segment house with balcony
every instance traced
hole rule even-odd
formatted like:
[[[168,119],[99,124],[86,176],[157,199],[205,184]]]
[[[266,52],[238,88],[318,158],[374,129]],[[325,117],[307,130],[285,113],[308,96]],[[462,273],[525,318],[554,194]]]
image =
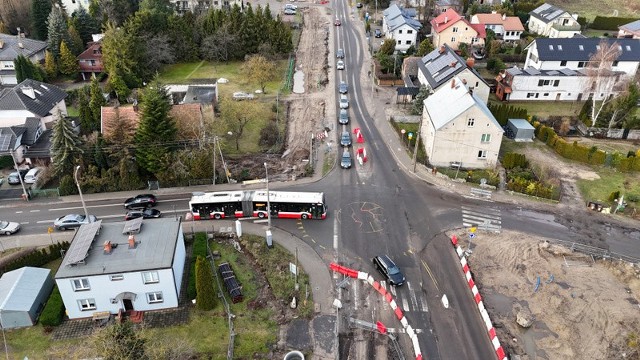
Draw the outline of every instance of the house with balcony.
[[[515,16],[507,16],[503,14],[494,13],[488,14],[474,14],[471,19],[471,24],[481,24],[487,29],[492,30],[496,35],[497,39],[506,42],[515,42],[521,39],[520,37],[524,31],[524,27],[521,22],[519,17]]]
[[[640,20],[637,20],[630,23],[618,26],[619,30],[617,37],[620,38],[625,38],[640,39]]]
[[[0,85],[12,86],[17,84],[17,78],[14,65],[14,61],[19,55],[23,55],[34,63],[39,63],[44,61],[45,56],[45,52],[48,46],[47,42],[25,38],[23,33],[16,35],[12,35],[0,33]]]
[[[69,319],[90,318],[102,318],[121,313],[127,313],[139,319],[143,312],[177,307],[184,273],[186,254],[182,227],[180,218],[169,217],[156,219],[144,219],[140,218],[124,222],[104,223],[100,220],[96,222],[83,225],[77,230],[56,274],[55,279],[66,309]]]
[[[431,28],[432,43],[436,49],[445,44],[454,50],[458,50],[460,43],[468,44],[469,47],[483,47],[485,42],[486,34],[484,26],[480,24],[471,24],[454,10],[450,8],[430,21],[432,29]]]
[[[441,89],[449,86],[451,80],[456,77],[465,84],[469,91],[479,98],[485,103],[487,103],[490,91],[490,87],[478,72],[474,68],[475,59],[471,58],[465,60],[461,57],[447,45],[443,45],[439,48],[434,50],[420,59],[417,63],[417,78],[421,86],[425,86],[434,93]]]
[[[101,42],[103,35],[99,34],[97,35],[92,35],[94,41],[87,43],[87,49],[80,54],[77,58],[78,59],[79,71],[83,81],[87,81],[101,73],[104,72],[104,67],[102,59],[102,47]]]
[[[504,131],[484,102],[477,96],[470,91],[460,78],[454,77],[447,85],[424,100],[424,105],[421,132],[429,162],[432,166],[445,167],[455,164],[464,168],[495,168]]]
[[[393,39],[396,43],[395,50],[405,53],[411,46],[417,47],[417,38],[419,30],[422,28],[422,24],[414,18],[417,15],[415,9],[404,9],[395,4],[393,4],[383,12],[383,23],[382,28],[386,38],[389,39]]]
[[[564,10],[550,4],[545,3],[529,13],[530,17],[528,25],[529,32],[552,38],[570,38],[577,34],[581,34],[581,27],[577,20],[579,14],[571,14]]]

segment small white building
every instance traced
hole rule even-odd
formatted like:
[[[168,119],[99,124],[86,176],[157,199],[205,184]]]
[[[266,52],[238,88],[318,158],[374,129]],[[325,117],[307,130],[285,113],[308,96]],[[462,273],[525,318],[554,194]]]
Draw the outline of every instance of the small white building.
[[[68,16],[70,16],[77,10],[82,6],[84,9],[88,11],[90,4],[90,0],[61,0],[61,2]]]
[[[149,311],[177,307],[183,277],[186,255],[181,220],[172,218],[138,219],[125,222],[102,224],[102,220],[81,226],[76,233],[57,273],[55,279],[70,319],[92,317],[95,312],[116,314],[120,311]]]
[[[394,39],[396,43],[395,49],[401,52],[405,52],[412,46],[417,47],[417,39],[418,33],[422,26],[419,21],[418,21],[413,18],[416,13],[415,9],[404,9],[394,4],[393,4],[383,12],[383,23],[382,27],[386,39]]]
[[[489,29],[493,31],[499,39],[508,42],[519,41],[521,34],[525,31],[519,17],[515,16],[507,16],[504,14],[499,14],[494,12],[490,14],[474,14],[471,19],[471,24],[480,24],[484,25],[485,29]]]
[[[456,77],[451,80],[449,86],[444,87],[424,100],[424,107],[421,131],[421,135],[424,140],[425,148],[429,161],[434,166],[450,166],[453,162],[464,168],[494,168],[497,163],[498,156],[504,131],[483,101],[469,91],[460,78]]]
[[[577,22],[578,14],[570,14],[564,10],[561,9],[550,4],[545,3],[529,13],[530,17],[528,25],[529,32],[552,38],[569,38],[581,33],[581,25]]]
[[[4,273],[0,279],[0,325],[5,329],[24,327],[35,325],[40,314],[51,293],[54,283],[50,276],[50,270],[41,268],[29,267],[22,267],[22,268]]]

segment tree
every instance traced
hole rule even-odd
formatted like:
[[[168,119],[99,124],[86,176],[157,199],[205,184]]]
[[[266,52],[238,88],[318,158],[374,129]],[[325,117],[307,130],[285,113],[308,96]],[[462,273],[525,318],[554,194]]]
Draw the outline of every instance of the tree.
[[[114,23],[107,23],[105,34],[102,40],[102,56],[105,70],[109,75],[108,85],[113,89],[118,89],[121,93],[118,94],[119,98],[122,96],[122,82],[128,89],[139,86],[141,81],[138,75],[140,57],[145,55],[139,43],[140,39],[127,33],[124,28],[117,28]],[[121,83],[113,83],[117,81]]]
[[[81,128],[83,133],[90,133],[93,129],[93,117],[91,109],[89,105],[89,100],[88,87],[86,86],[78,91],[78,108]]]
[[[621,124],[622,124],[624,128],[630,129],[630,121],[632,121],[632,115],[640,99],[640,92],[637,85],[632,82],[630,82],[625,92],[618,95],[613,102],[610,103],[607,110],[610,115],[610,118],[608,122],[608,128],[613,128]]]
[[[395,51],[395,47],[396,43],[395,40],[391,39],[385,39],[378,52],[379,54],[392,55],[393,55]]]
[[[22,55],[19,55],[14,61],[14,68],[16,72],[16,78],[18,83],[20,83],[26,79],[31,79],[39,81],[43,81],[46,75],[43,69],[29,60],[29,59]]]
[[[65,41],[62,41],[60,48],[59,65],[60,73],[71,76],[77,74],[79,67],[77,60],[75,56],[68,47]]]
[[[225,125],[227,131],[232,133],[231,137],[235,140],[236,150],[240,151],[239,141],[243,134],[245,127],[250,123],[261,120],[262,113],[255,101],[237,101],[227,98],[223,98],[220,104],[221,114],[221,118]]]
[[[429,39],[426,38],[421,41],[417,50],[416,55],[422,57],[434,50],[434,49],[433,45]]]
[[[424,100],[430,95],[430,91],[429,90],[426,86],[422,85],[419,90],[419,91],[414,100],[413,103],[412,113],[416,115],[421,115],[423,114],[424,106]]]
[[[83,152],[80,146],[82,144],[78,134],[74,132],[70,121],[62,117],[60,111],[58,114],[58,119],[53,126],[53,131],[51,139],[51,145],[52,161],[56,173],[60,175],[67,174],[71,172],[75,163],[75,159],[80,156]]]
[[[93,77],[90,84],[89,91],[89,106],[91,114],[90,131],[98,131],[100,126],[101,112],[101,107],[107,103],[103,95],[102,87],[101,88],[97,78]]]
[[[76,56],[84,51],[84,44],[81,38],[79,33],[73,24],[68,27],[68,37],[69,41],[68,45],[72,53]]]
[[[46,51],[44,69],[47,74],[48,78],[54,78],[57,76],[58,72],[57,65],[55,59],[53,55],[50,51]]]
[[[275,71],[276,69],[275,63],[266,59],[266,58],[262,56],[257,55],[251,57],[243,66],[243,72],[246,74],[247,78],[259,84],[263,93],[265,93],[265,89],[267,82],[273,80],[277,75]]]
[[[163,65],[175,63],[175,57],[173,49],[167,35],[154,35],[156,36],[144,37],[143,42],[145,45],[145,66],[149,72],[156,73]]]
[[[135,134],[136,154],[136,158],[138,163],[141,168],[153,174],[161,171],[164,164],[162,159],[174,149],[174,141],[176,137],[176,128],[174,120],[169,115],[169,111],[171,107],[169,100],[169,96],[165,87],[155,80],[149,86],[142,90],[141,97],[140,112],[141,112],[139,125]]]
[[[92,35],[101,32],[100,25],[87,11],[84,7],[80,6],[77,10],[73,12],[71,20],[72,23],[76,29],[82,40],[83,48],[85,47],[88,42],[92,41]],[[92,4],[96,2],[92,2]]]
[[[196,296],[196,305],[199,310],[211,310],[214,308],[216,295],[213,282],[213,275],[210,263],[206,259],[201,256],[197,256],[195,270],[197,295]]]
[[[52,5],[50,0],[32,0],[31,9],[31,16],[33,31],[32,37],[38,40],[46,40],[48,36],[48,32],[47,23],[49,15],[50,14]]]
[[[146,340],[139,336],[133,327],[132,323],[128,321],[120,323],[117,322],[101,330],[94,335],[92,340],[93,348],[98,356],[105,360],[123,360],[132,359],[147,360],[148,356],[146,355],[145,346]]]
[[[585,92],[590,94],[591,110],[591,126],[595,126],[599,116],[606,105],[613,99],[613,95],[622,84],[624,80],[620,80],[618,75],[612,72],[613,63],[618,58],[621,52],[617,42],[610,43],[606,40],[602,40],[599,44],[599,46],[595,53],[591,56],[586,68],[586,76],[583,88]]]
[[[201,48],[201,54],[204,59],[215,61],[226,61],[230,60],[231,55],[235,52],[238,45],[238,36],[231,32],[231,24],[226,24],[216,30],[215,34],[208,36],[203,40]]]
[[[62,11],[59,7],[53,7],[49,15],[48,20],[48,48],[53,54],[55,58],[58,58],[60,53],[61,41],[66,40],[67,34],[67,25],[66,20]]]
[[[31,34],[31,24],[30,17],[31,5],[30,1],[22,0],[2,0],[0,7],[0,19],[4,26],[5,31],[1,31],[4,33],[9,33],[5,30],[15,31],[19,27],[21,32],[27,33]]]

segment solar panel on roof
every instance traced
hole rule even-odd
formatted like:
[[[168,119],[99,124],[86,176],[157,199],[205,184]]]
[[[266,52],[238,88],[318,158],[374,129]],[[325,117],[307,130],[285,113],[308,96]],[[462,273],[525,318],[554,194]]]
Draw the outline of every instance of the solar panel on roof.
[[[558,72],[554,70],[550,70],[552,71],[548,71],[547,74],[548,75],[558,75]]]
[[[74,265],[84,260],[87,256],[92,243],[101,226],[102,219],[95,222],[83,225],[79,229],[71,244],[62,266]]]
[[[143,219],[143,217],[139,217],[125,222],[124,227],[122,232],[123,234],[127,234],[138,233],[139,232],[142,225]]]
[[[562,68],[564,69],[559,69],[560,72],[565,75],[574,75],[575,73],[576,72],[568,68]]]
[[[528,69],[524,69],[524,72],[530,75],[539,75],[540,73],[540,71],[536,69],[532,68],[526,68]]]
[[[5,151],[9,150],[10,143],[12,138],[11,134],[2,134],[4,135],[0,135],[0,151]]]

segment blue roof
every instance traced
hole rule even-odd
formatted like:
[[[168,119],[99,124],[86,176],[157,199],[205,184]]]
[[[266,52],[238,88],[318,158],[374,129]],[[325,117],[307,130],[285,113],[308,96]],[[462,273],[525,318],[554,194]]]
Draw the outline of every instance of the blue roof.
[[[403,25],[407,25],[411,27],[416,30],[419,30],[422,26],[422,24],[413,18],[416,14],[415,9],[403,9],[395,4],[393,4],[383,12],[383,15],[386,19],[388,25],[391,31],[392,31]]]
[[[0,279],[0,311],[29,311],[45,283],[49,277],[50,271],[49,269],[30,267],[24,267],[5,273]]]
[[[529,14],[532,16],[541,20],[546,23],[548,23],[552,21],[566,12],[566,11],[554,6],[546,3],[533,10]]]
[[[591,38],[573,37],[571,38],[539,38],[535,40],[538,53],[538,58],[543,61],[588,61],[596,52],[601,41],[605,41],[610,44],[617,43],[620,50],[620,54],[616,61],[631,61],[640,62],[640,39],[607,39]]]

